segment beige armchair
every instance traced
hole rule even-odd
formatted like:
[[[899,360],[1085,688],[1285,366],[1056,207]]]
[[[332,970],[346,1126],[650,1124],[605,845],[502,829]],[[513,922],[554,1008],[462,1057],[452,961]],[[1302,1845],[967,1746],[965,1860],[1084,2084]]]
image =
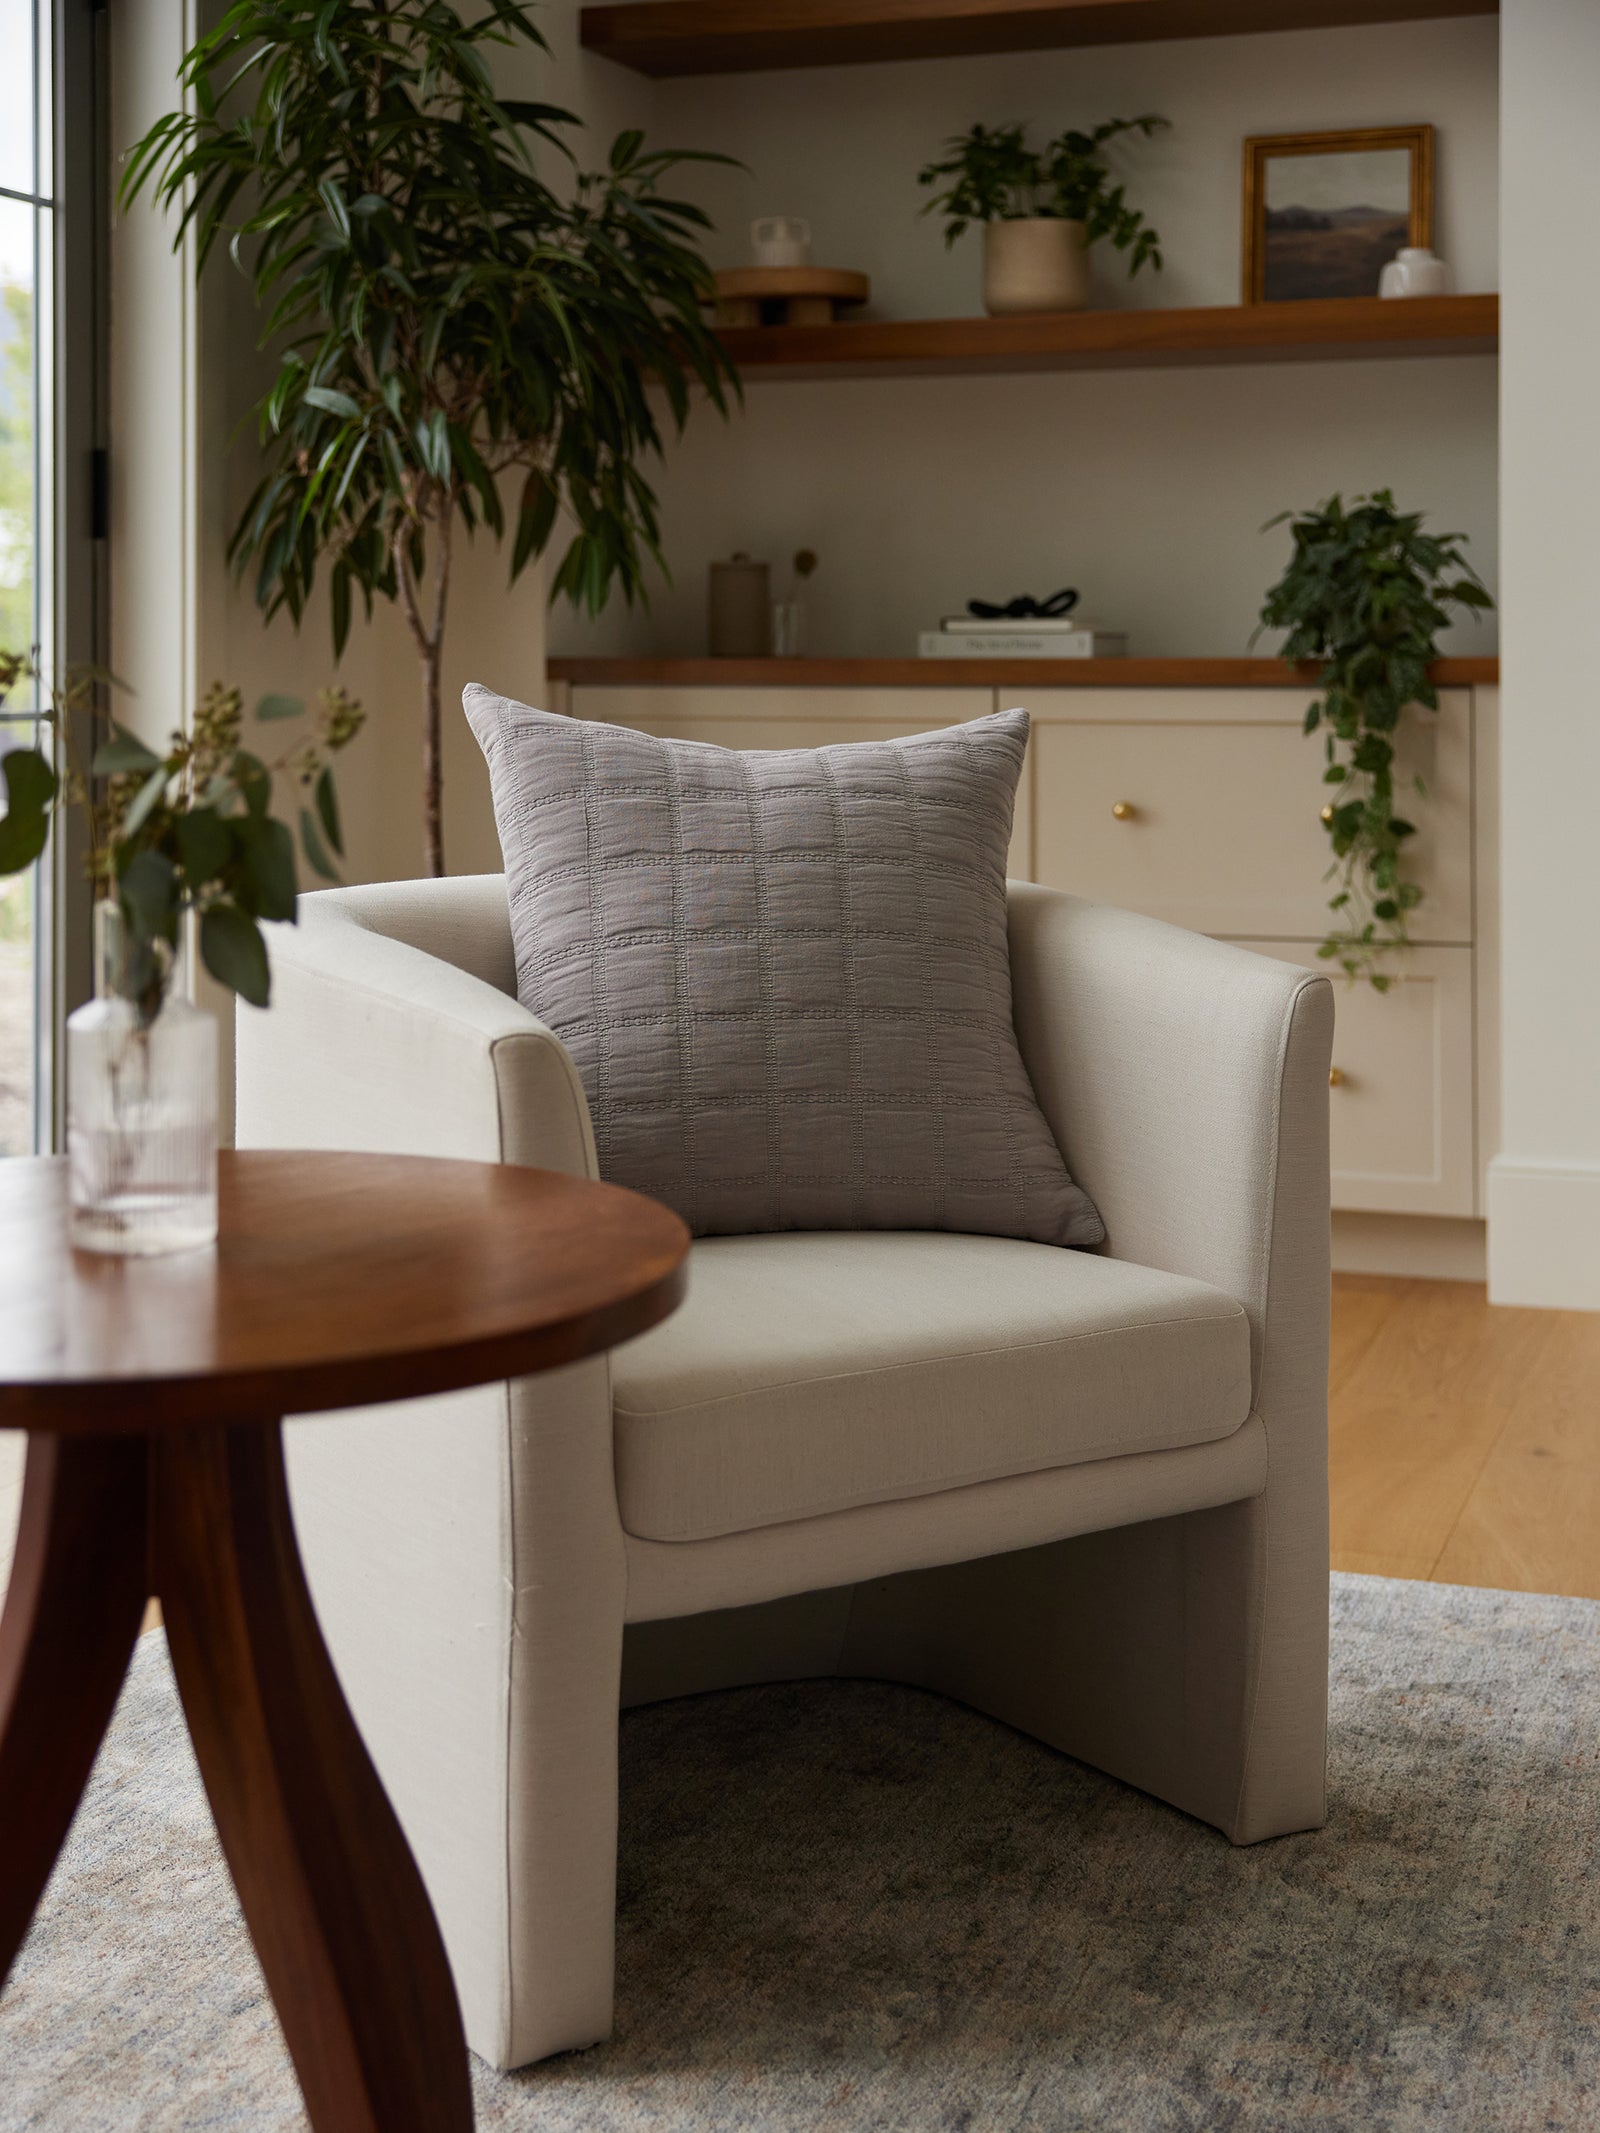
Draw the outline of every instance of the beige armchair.
[[[1131,915],[1014,884],[1011,925],[1018,1034],[1042,1107],[1110,1231],[1103,1255],[950,1234],[791,1234],[701,1241],[682,1312],[613,1356],[557,1375],[289,1430],[294,1503],[314,1593],[346,1689],[420,1861],[444,1929],[474,2049],[502,2068],[602,2039],[611,2025],[618,1704],[714,1686],[830,1673],[888,1677],[951,1693],[1250,1842],[1319,1824],[1324,1813],[1327,1626],[1326,1409],[1330,987],[1325,979]],[[557,1039],[517,1003],[504,883],[487,877],[329,892],[303,899],[301,926],[274,939],[275,1006],[238,1024],[240,1144],[390,1149],[594,1171],[583,1089]]]

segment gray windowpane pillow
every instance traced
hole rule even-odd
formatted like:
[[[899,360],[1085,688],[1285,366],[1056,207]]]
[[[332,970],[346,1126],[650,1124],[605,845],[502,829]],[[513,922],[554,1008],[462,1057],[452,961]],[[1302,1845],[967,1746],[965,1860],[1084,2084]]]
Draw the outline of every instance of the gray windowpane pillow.
[[[700,1234],[800,1229],[948,1229],[1090,1247],[1105,1234],[1094,1205],[1070,1178],[1036,1100],[1013,1033],[1004,867],[1029,721],[1020,709],[908,739],[772,752],[730,751],[537,711],[472,685],[464,693],[467,716],[487,758],[509,890],[520,999],[569,1047],[588,1092],[603,1176],[665,1200]]]

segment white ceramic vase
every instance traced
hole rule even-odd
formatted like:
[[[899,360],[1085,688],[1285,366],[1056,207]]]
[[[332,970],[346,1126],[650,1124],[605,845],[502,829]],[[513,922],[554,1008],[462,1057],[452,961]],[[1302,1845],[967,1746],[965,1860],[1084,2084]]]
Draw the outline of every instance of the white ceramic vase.
[[[1083,222],[1058,218],[1027,218],[992,222],[984,226],[984,304],[990,315],[1071,311],[1085,308],[1088,298],[1088,253]]]

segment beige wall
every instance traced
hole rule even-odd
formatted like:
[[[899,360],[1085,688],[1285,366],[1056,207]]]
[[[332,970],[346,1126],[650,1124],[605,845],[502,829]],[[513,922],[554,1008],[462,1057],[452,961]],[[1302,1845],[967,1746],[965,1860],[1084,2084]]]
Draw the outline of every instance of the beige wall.
[[[1136,652],[1231,655],[1244,649],[1285,538],[1257,530],[1277,510],[1382,483],[1466,532],[1491,584],[1496,576],[1495,373],[1492,358],[1012,378],[751,385],[745,414],[727,431],[711,415],[695,424],[661,484],[676,582],[647,617],[551,618],[556,650],[703,651],[705,564],[739,546],[778,561],[806,543],[824,559],[812,596],[813,650],[843,654],[908,654],[918,631],[970,596],[1079,585],[1094,616],[1130,630]],[[1029,117],[1045,130],[1154,108],[1173,119],[1173,131],[1127,154],[1131,193],[1162,231],[1169,264],[1160,278],[1097,269],[1096,304],[1231,304],[1239,299],[1240,140],[1249,134],[1430,121],[1439,129],[1439,242],[1465,291],[1497,286],[1496,23],[1470,20],[702,79],[655,85],[651,129],[663,144],[722,148],[750,168],[695,181],[720,220],[713,260],[739,263],[752,214],[802,212],[813,222],[819,259],[871,272],[875,311],[887,316],[950,316],[980,309],[978,235],[947,251],[914,174],[946,137],[975,121]],[[1460,650],[1494,650],[1494,625],[1460,632]]]
[[[1600,343],[1600,283],[1589,267],[1600,203],[1595,113],[1600,109],[1600,8],[1591,0],[1504,0],[1504,246],[1505,268],[1502,386],[1505,577],[1502,740],[1503,1150],[1490,1175],[1490,1295],[1499,1302],[1600,1308],[1600,849],[1594,806],[1600,787],[1600,723],[1594,708],[1595,619],[1600,562],[1594,498],[1600,493],[1600,416],[1596,413],[1595,352]]]

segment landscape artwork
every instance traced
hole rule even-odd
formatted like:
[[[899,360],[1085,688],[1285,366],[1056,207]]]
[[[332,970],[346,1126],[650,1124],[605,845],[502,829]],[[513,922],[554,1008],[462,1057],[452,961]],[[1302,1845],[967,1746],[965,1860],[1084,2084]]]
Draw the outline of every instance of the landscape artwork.
[[[1367,135],[1257,140],[1247,144],[1245,292],[1247,300],[1271,302],[1378,295],[1380,271],[1402,247],[1430,243],[1431,178],[1422,137],[1431,137],[1431,129],[1415,128],[1388,137]]]

